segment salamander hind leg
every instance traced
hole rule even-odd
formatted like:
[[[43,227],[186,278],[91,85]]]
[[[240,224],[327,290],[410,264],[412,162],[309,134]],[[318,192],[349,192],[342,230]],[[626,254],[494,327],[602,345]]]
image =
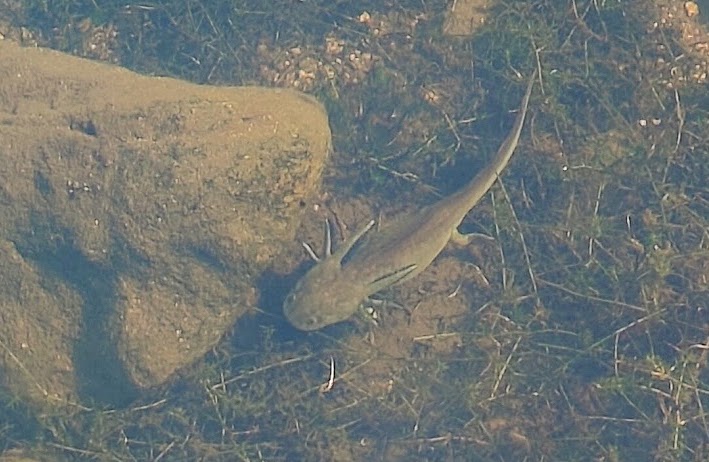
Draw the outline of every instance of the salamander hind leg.
[[[457,245],[463,246],[467,246],[476,241],[480,241],[489,242],[494,241],[494,238],[484,234],[476,233],[471,233],[465,234],[461,233],[455,228],[450,237],[450,241]]]

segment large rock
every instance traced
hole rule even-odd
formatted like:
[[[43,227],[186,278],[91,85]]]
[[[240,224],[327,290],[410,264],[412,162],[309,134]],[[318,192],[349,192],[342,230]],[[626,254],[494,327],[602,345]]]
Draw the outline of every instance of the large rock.
[[[85,397],[109,399],[126,390],[160,384],[177,369],[203,355],[256,300],[255,278],[272,264],[285,244],[292,242],[304,201],[317,190],[330,139],[326,113],[316,101],[299,93],[278,89],[200,86],[167,78],[145,77],[117,67],[84,60],[45,49],[25,48],[0,40],[0,313],[0,379],[15,393],[33,402],[79,402]]]

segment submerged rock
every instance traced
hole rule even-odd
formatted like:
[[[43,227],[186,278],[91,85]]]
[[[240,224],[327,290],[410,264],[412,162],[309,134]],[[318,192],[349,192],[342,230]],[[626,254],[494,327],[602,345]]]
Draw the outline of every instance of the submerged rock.
[[[256,301],[255,279],[277,259],[281,248],[292,241],[305,201],[317,191],[331,141],[325,110],[314,99],[293,91],[252,87],[222,87],[202,86],[167,78],[142,76],[114,66],[88,61],[45,49],[25,48],[0,40],[0,237],[0,379],[13,393],[29,401],[80,402],[87,398],[115,401],[117,387],[124,392],[160,384],[181,367],[201,357]]]

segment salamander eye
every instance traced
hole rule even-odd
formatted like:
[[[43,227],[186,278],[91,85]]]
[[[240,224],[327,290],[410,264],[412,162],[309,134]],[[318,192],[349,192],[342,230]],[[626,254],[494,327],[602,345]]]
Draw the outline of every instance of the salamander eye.
[[[285,299],[284,302],[284,306],[289,306],[293,304],[295,302],[296,298],[296,294],[294,293],[289,293]]]
[[[320,322],[321,322],[319,317],[313,316],[314,317],[310,317],[305,321],[304,325],[309,329],[314,329],[320,326]]]

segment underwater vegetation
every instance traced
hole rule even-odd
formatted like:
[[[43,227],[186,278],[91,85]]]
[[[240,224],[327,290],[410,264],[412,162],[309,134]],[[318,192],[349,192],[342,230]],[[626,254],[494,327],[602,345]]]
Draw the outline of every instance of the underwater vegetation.
[[[465,223],[495,238],[488,247],[454,254],[477,269],[447,277],[446,295],[461,292],[465,312],[435,308],[438,328],[425,335],[415,327],[417,308],[407,314],[383,307],[381,326],[346,325],[308,335],[295,333],[271,317],[255,317],[247,330],[241,324],[205,359],[171,383],[123,409],[105,409],[100,405],[39,416],[9,396],[0,395],[0,449],[23,447],[68,458],[106,460],[663,460],[706,460],[709,456],[709,101],[704,60],[684,44],[680,32],[659,22],[660,10],[638,1],[562,0],[503,1],[491,8],[471,38],[443,35],[447,2],[441,1],[159,1],[145,2],[33,0],[10,8],[3,22],[13,27],[8,36],[151,73],[222,85],[253,84],[296,88],[315,95],[329,109],[335,151],[324,187],[342,203],[353,198],[391,207],[426,203],[461,186],[500,144],[527,77],[535,68],[541,71],[521,143],[505,175]],[[437,288],[398,292],[397,302],[415,300]],[[327,385],[334,362],[335,380]],[[383,338],[398,339],[396,348]]]

